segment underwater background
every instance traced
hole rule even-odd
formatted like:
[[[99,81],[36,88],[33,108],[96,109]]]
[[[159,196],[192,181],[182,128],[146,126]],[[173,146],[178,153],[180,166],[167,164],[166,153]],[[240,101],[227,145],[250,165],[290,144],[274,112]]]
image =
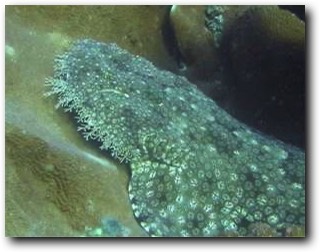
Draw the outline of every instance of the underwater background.
[[[128,193],[128,185],[131,177],[130,164],[113,158],[110,152],[99,149],[100,144],[94,141],[86,141],[77,130],[77,124],[72,113],[66,113],[60,108],[56,110],[57,99],[51,95],[48,99],[43,95],[49,90],[45,85],[47,78],[56,72],[55,57],[70,49],[74,41],[90,38],[103,43],[115,43],[132,54],[141,56],[152,62],[158,68],[185,77],[236,119],[256,130],[259,134],[283,141],[293,153],[292,162],[299,167],[287,181],[292,177],[304,187],[305,111],[305,36],[304,7],[297,8],[270,6],[6,6],[5,86],[6,134],[6,236],[102,236],[106,237],[125,236],[149,236],[148,231],[156,228],[145,227],[133,212]],[[219,236],[304,236],[303,211],[298,209],[299,224],[285,225],[281,228],[276,228],[253,215],[251,223],[240,223],[248,228],[242,233],[236,229],[230,229],[233,223],[228,223],[224,232],[215,234]],[[304,192],[299,192],[301,203],[304,210]],[[279,148],[280,158],[286,159],[286,155]],[[286,216],[288,223],[296,223],[290,220],[296,216]],[[144,164],[144,160],[138,160],[135,164]],[[223,145],[216,148],[230,148]]]

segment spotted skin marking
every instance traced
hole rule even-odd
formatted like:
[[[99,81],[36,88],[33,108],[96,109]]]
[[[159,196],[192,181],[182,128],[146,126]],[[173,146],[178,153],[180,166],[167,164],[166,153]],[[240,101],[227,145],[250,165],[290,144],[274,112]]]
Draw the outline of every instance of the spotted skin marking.
[[[114,157],[130,163],[132,174],[129,184],[129,197],[135,217],[142,227],[152,236],[219,236],[231,232],[247,236],[249,224],[257,222],[265,223],[273,228],[279,230],[290,225],[305,225],[305,154],[300,150],[264,135],[251,129],[230,116],[213,101],[207,97],[185,78],[166,71],[159,70],[153,64],[141,57],[135,56],[113,44],[106,44],[87,39],[78,41],[64,54],[56,58],[53,77],[47,79],[46,84],[50,89],[46,95],[56,95],[58,99],[57,106],[73,112],[77,115],[78,127],[86,139],[94,139],[101,142],[101,149],[109,149]]]

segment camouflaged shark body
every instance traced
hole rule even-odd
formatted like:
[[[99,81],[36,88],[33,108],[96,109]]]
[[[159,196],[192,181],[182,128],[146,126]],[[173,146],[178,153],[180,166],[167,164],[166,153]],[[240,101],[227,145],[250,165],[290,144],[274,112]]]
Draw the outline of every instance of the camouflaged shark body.
[[[250,223],[266,223],[278,230],[294,224],[305,225],[305,154],[298,149],[262,135],[234,119],[183,77],[158,69],[146,59],[133,55],[113,44],[105,44],[90,40],[80,40],[75,43],[68,52],[56,59],[54,76],[46,82],[51,88],[47,95],[57,94],[58,98],[57,107],[76,112],[80,130],[86,139],[92,138],[101,142],[101,148],[110,150],[116,158],[130,161],[132,175],[129,185],[129,196],[136,219],[151,236],[219,236],[230,232],[246,236]]]

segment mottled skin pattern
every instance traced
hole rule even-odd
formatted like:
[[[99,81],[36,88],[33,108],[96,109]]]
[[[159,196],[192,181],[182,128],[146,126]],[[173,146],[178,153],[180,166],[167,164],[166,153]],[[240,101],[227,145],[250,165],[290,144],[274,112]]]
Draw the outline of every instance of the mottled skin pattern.
[[[121,160],[129,160],[132,171],[132,177],[129,184],[129,195],[135,217],[146,231],[152,236],[217,236],[232,232],[246,236],[249,223],[263,222],[278,230],[292,224],[305,225],[305,154],[300,150],[264,136],[252,130],[229,115],[184,78],[165,71],[160,71],[145,59],[131,54],[114,44],[105,44],[90,40],[80,40],[69,51],[56,59],[54,77],[47,80],[47,85],[51,88],[47,95],[57,94],[58,98],[57,106],[76,113],[79,124],[78,130],[83,132],[85,138],[96,139],[102,143],[101,148],[108,149]]]

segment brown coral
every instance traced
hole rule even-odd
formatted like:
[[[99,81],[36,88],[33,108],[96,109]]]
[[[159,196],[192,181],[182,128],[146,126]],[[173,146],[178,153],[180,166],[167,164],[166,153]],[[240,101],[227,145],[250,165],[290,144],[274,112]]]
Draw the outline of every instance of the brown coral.
[[[29,135],[11,125],[7,125],[6,144],[6,156],[8,160],[6,171],[6,205],[7,235],[12,236],[39,236],[64,235],[68,236],[83,235],[86,228],[99,225],[102,217],[108,215],[121,219],[126,225],[131,226],[129,235],[134,235],[138,229],[133,224],[125,185],[128,177],[123,172],[119,172],[109,161],[82,151],[71,145],[59,146],[53,146],[38,138]],[[25,214],[29,218],[23,218]]]
[[[177,41],[179,49],[183,59],[190,71],[200,79],[206,79],[211,76],[212,72],[217,70],[219,62],[216,48],[214,48],[213,36],[205,25],[205,6],[179,6],[175,5],[171,8],[170,17],[170,21],[175,33],[175,37]]]
[[[234,113],[238,114],[240,119],[267,133],[272,134],[284,141],[304,147],[304,125],[305,119],[304,115],[305,107],[304,103],[305,97],[305,23],[288,11],[279,8],[275,6],[253,6],[245,11],[236,21],[234,25],[227,31],[224,46],[230,61],[228,74],[235,77],[232,86],[234,90]]]

